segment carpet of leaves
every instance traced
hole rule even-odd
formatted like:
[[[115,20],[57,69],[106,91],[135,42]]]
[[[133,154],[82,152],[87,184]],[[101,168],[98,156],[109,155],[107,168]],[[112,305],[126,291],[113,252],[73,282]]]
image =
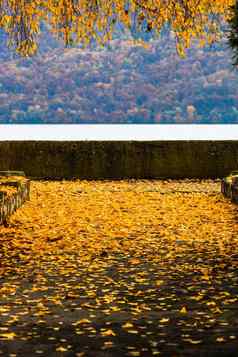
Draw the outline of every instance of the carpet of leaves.
[[[192,181],[129,180],[125,181],[91,181],[31,182],[31,200],[14,214],[8,227],[0,227],[0,356],[75,356],[79,357],[168,356],[237,356],[238,342],[238,207],[220,194],[220,181]]]

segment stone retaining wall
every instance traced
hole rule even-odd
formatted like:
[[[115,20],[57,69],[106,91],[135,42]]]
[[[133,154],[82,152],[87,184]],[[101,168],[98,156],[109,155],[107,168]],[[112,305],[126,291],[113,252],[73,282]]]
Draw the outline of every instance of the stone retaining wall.
[[[30,199],[30,180],[24,178],[15,180],[10,177],[4,180],[1,176],[0,189],[0,224],[6,224],[9,218],[18,208],[22,206],[25,201]],[[8,188],[14,188],[14,192],[8,194],[2,190]]]
[[[238,205],[238,171],[234,172],[232,172],[229,176],[223,179],[222,178],[221,187],[221,191],[224,195],[226,197],[232,200],[232,202],[237,203]]]
[[[0,142],[0,170],[24,170],[27,176],[32,178],[67,179],[77,178],[86,179],[115,179],[138,178],[150,179],[159,178],[172,178],[176,179],[189,178],[222,178],[229,175],[231,171],[238,169],[238,141],[138,141],[33,141],[10,141],[8,142]]]

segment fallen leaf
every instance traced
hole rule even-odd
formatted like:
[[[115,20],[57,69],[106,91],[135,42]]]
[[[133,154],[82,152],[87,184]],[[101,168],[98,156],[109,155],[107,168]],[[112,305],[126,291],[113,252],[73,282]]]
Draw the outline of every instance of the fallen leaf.
[[[202,340],[196,340],[188,338],[183,340],[192,344],[198,344],[202,343]]]
[[[80,324],[86,324],[91,323],[91,321],[85,318],[86,319],[81,319],[71,324],[74,326],[76,326]]]
[[[56,351],[59,352],[67,352],[68,350],[68,349],[62,346],[58,346],[60,347],[56,348]]]
[[[156,280],[156,283],[155,281],[156,286],[160,286],[165,282],[162,280]]]
[[[2,339],[11,340],[15,339],[13,338],[17,336],[16,335],[14,332],[11,332],[7,333],[0,333],[0,338]]]
[[[217,342],[222,343],[220,342],[225,342],[225,341],[224,337],[217,337],[216,340]]]
[[[116,336],[116,334],[113,330],[109,329],[108,330],[102,331],[101,334],[103,336]]]
[[[124,324],[123,323],[122,328],[129,328],[134,327],[132,326],[134,325],[129,322],[128,322]]]
[[[180,313],[185,314],[187,314],[187,310],[185,306],[181,308]]]

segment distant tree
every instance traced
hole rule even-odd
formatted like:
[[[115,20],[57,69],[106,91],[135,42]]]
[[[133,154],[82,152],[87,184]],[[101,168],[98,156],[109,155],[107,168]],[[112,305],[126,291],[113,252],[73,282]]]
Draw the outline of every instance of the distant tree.
[[[229,43],[233,51],[233,59],[234,65],[238,66],[238,1],[236,0],[235,4],[232,6],[231,11],[232,15],[229,21],[230,27],[230,31],[228,35]]]
[[[175,120],[176,124],[183,123],[184,121],[184,119],[182,117],[182,111],[180,107],[176,107],[175,112]]]
[[[188,105],[187,108],[187,120],[189,123],[193,123],[195,119],[196,115],[196,108],[192,105]]]
[[[142,39],[147,39],[146,34],[149,32],[155,35],[160,33],[165,26],[169,27],[173,33],[176,40],[178,52],[183,55],[184,49],[190,46],[192,38],[200,38],[201,43],[214,40],[218,34],[221,19],[228,16],[230,6],[234,6],[235,0],[158,0],[154,1],[142,0],[27,0],[0,0],[0,26],[9,34],[9,44],[15,48],[18,53],[25,56],[33,55],[37,50],[37,38],[43,24],[52,32],[64,40],[66,46],[76,43],[88,44],[94,42],[103,44],[110,39],[115,28],[118,23],[123,24],[124,28],[128,28],[133,33],[142,33]]]

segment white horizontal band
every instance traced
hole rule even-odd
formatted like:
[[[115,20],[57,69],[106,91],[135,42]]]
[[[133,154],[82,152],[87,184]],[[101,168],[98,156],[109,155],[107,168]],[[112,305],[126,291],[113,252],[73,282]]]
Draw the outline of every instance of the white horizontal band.
[[[229,124],[219,125],[197,125],[193,124],[185,125],[158,125],[154,124],[148,125],[137,125],[133,124],[117,125],[118,124],[106,125],[99,124],[97,125],[0,125],[0,141],[6,141],[35,140],[40,141],[44,140],[55,141],[83,141],[87,140],[106,141],[128,141],[133,140],[137,141],[174,140],[238,140],[238,125]]]

